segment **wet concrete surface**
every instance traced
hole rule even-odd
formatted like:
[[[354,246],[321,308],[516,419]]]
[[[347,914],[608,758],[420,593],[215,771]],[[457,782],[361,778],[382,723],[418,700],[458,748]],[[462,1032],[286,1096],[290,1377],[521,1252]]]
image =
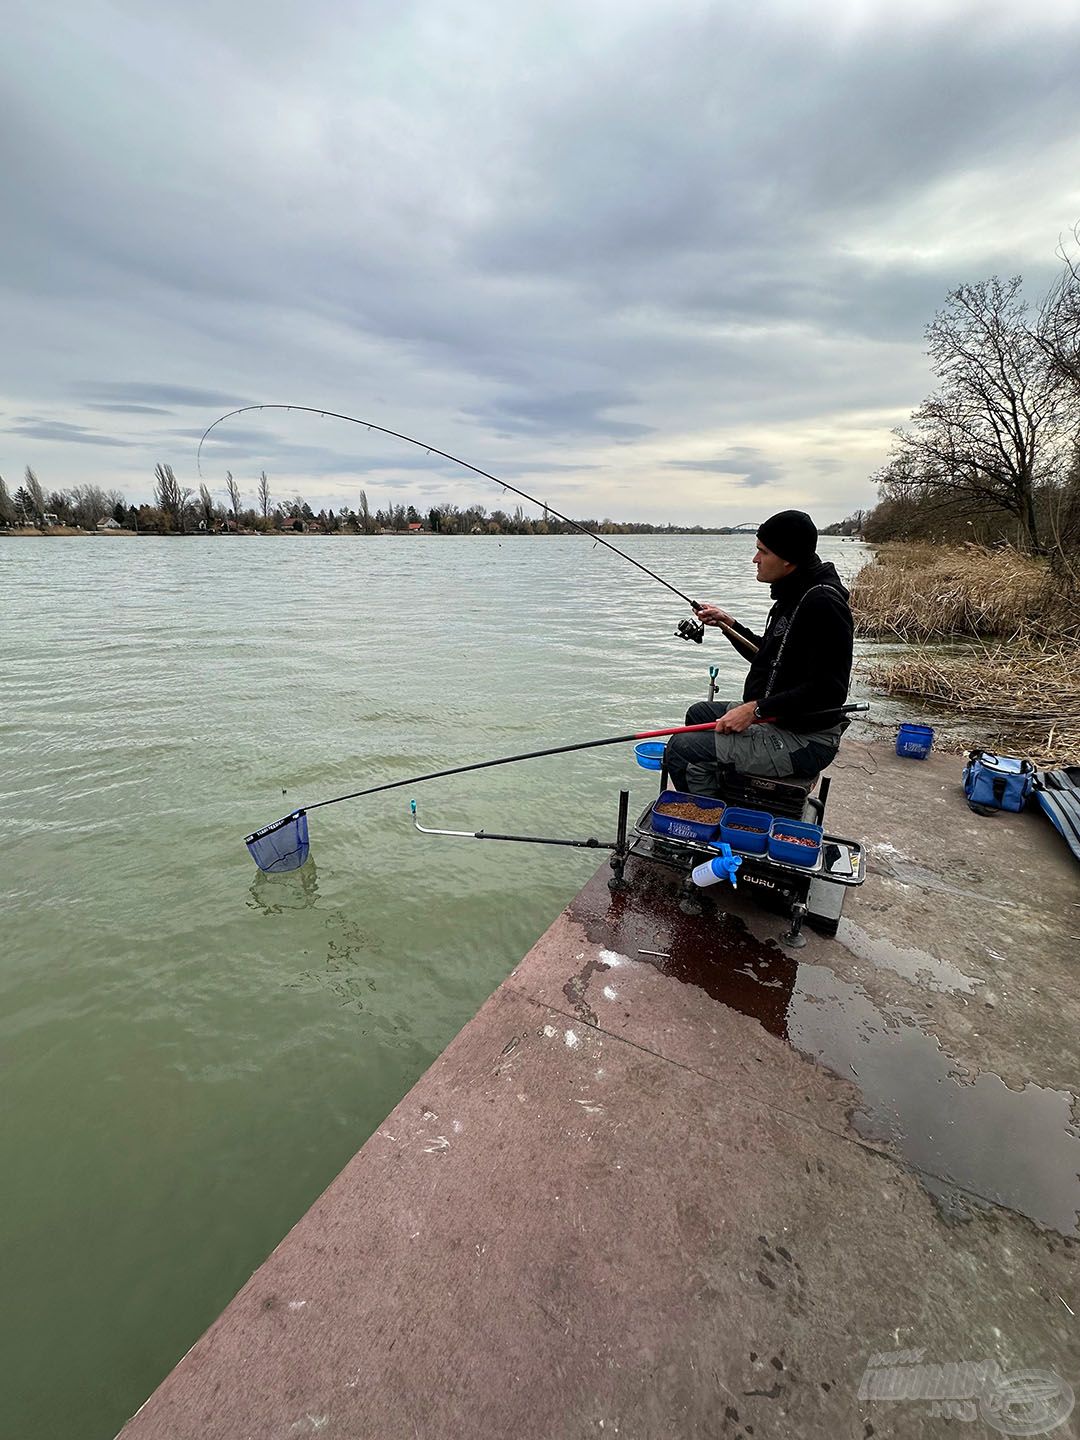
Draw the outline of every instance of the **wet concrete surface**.
[[[866,886],[850,893],[838,936],[789,952],[776,940],[787,924],[722,886],[699,918],[683,915],[667,871],[632,861],[629,890],[612,896],[600,871],[391,1115],[124,1431],[125,1437],[418,1436],[829,1437],[1076,1434],[1072,1387],[1080,1386],[1080,1133],[1076,1113],[1080,872],[1047,822],[1028,815],[979,820],[962,804],[958,760],[900,761],[883,747],[843,747],[826,828],[868,840],[872,863]]]
[[[888,1143],[916,1172],[950,1215],[963,1215],[972,1202],[1001,1204],[1064,1234],[1075,1236],[1080,1205],[1080,1132],[1074,1122],[1075,1095],[1030,1083],[1014,1092],[993,1072],[970,1073],[962,1061],[948,1054],[918,1012],[901,1004],[875,1005],[863,987],[840,979],[828,966],[809,963],[774,939],[757,939],[743,918],[730,912],[732,893],[723,889],[716,906],[711,889],[704,897],[706,915],[693,919],[680,911],[678,881],[651,865],[632,868],[630,890],[611,897],[588,888],[569,908],[603,956],[562,988],[583,1021],[601,1023],[588,1006],[589,980],[633,958],[758,1021],[765,1030],[841,1077],[853,1076],[861,1096],[849,1119],[860,1135]],[[842,919],[838,941],[856,955],[938,993],[970,993],[978,983],[950,963],[882,938],[875,941],[856,924]],[[722,947],[723,963],[717,964],[717,943]]]

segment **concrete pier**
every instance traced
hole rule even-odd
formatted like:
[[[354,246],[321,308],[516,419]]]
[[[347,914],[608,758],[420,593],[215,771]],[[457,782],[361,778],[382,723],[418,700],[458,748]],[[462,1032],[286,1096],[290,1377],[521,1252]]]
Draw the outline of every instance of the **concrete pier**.
[[[776,943],[785,923],[717,885],[726,913],[683,916],[666,872],[632,861],[630,891],[612,897],[599,871],[376,1132],[122,1432],[125,1440],[284,1440],[311,1435],[386,1440],[721,1437],[725,1438],[1076,1434],[1072,1387],[1080,1388],[1080,1120],[1074,1099],[1080,1079],[1080,868],[1041,815],[975,817],[962,800],[957,757],[902,762],[885,747],[847,743],[836,764],[827,828],[869,843],[869,879],[849,896],[839,936],[790,953]]]

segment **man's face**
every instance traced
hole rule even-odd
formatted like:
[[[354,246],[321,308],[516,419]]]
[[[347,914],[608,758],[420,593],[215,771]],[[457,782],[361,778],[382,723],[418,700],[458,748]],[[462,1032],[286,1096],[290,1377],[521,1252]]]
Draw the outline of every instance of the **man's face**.
[[[757,541],[753,562],[757,573],[757,580],[762,583],[773,583],[793,573],[796,567],[783,559]]]

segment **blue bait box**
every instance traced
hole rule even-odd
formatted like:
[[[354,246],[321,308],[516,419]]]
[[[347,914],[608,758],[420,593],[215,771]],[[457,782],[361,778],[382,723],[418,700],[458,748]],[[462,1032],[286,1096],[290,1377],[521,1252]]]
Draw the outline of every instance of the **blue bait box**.
[[[725,808],[724,802],[679,791],[666,790],[654,802],[651,820],[651,828],[655,833],[673,838],[708,843],[714,839],[720,827]],[[680,803],[691,802],[704,810],[715,811],[715,823],[705,824],[658,813],[658,807],[667,803]]]
[[[899,726],[896,744],[896,755],[906,758],[926,759],[930,754],[934,737],[934,731],[932,727],[916,724],[904,723]]]
[[[664,753],[666,749],[666,742],[660,741],[641,742],[635,746],[635,754],[638,765],[647,770],[658,771],[662,769]]]
[[[765,854],[774,817],[769,813],[731,807],[726,810],[721,827],[721,840],[731,846],[733,850],[751,854]],[[748,827],[745,829],[733,829],[735,825]]]
[[[773,821],[773,828],[768,841],[768,853],[772,859],[789,864],[810,867],[816,864],[821,848],[823,833],[822,827],[806,822],[778,818]],[[812,845],[790,843],[781,837],[796,836],[814,841]]]

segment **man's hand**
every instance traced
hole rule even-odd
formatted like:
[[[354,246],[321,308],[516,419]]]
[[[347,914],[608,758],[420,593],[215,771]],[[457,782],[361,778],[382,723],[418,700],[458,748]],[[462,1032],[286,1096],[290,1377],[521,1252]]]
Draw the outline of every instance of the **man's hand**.
[[[731,626],[735,623],[733,617],[725,611],[715,606],[702,604],[696,612],[699,619],[706,625],[719,627],[722,623]]]
[[[729,710],[716,721],[715,730],[720,733],[742,733],[748,729],[755,719],[756,701],[747,701]]]

